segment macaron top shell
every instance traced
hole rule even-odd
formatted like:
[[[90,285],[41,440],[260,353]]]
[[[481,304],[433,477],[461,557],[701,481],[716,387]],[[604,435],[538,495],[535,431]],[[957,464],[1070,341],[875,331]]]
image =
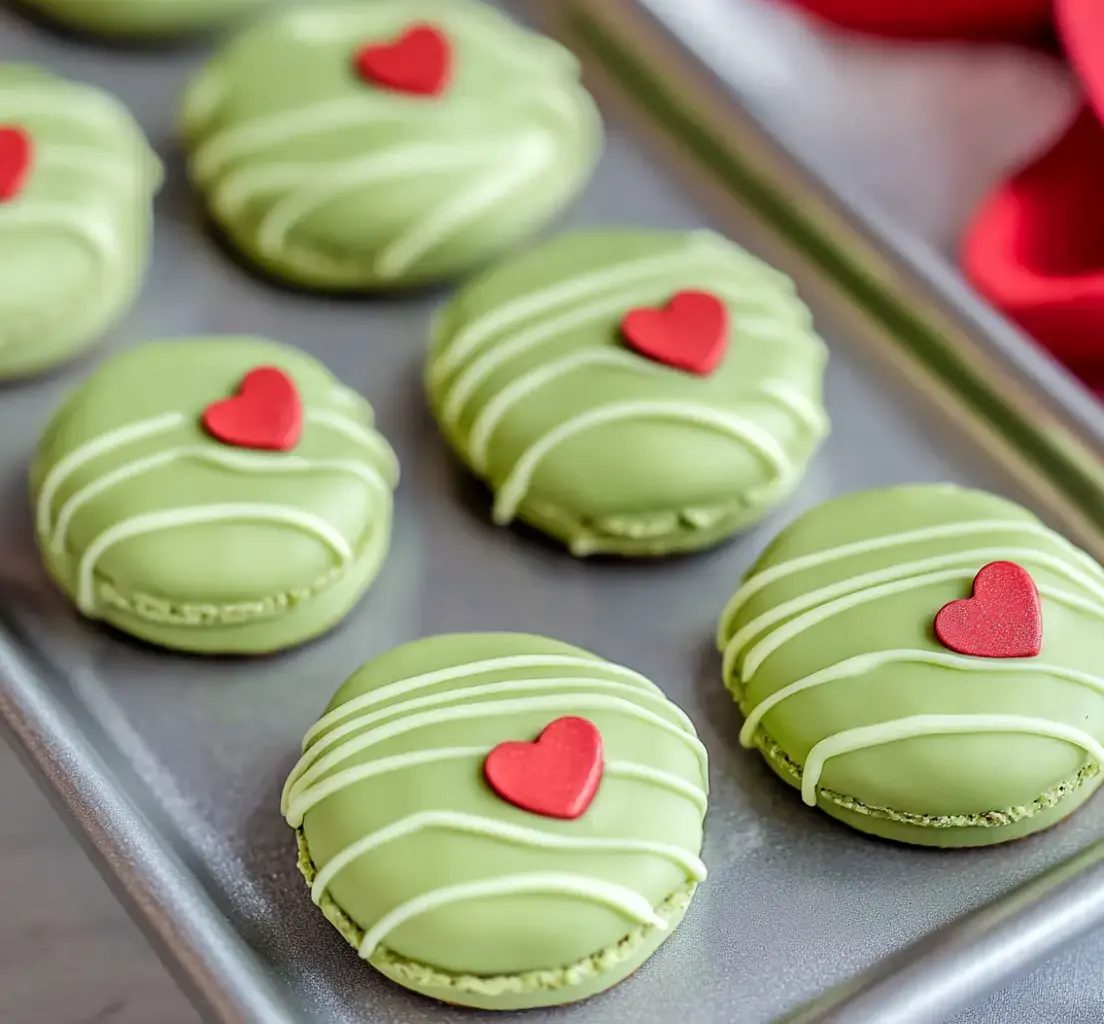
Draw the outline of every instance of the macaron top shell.
[[[491,257],[547,222],[589,177],[600,150],[601,126],[596,107],[580,83],[578,62],[567,50],[475,0],[380,0],[372,2],[310,4],[264,19],[229,42],[187,91],[183,118],[193,180],[205,194],[211,213],[246,254],[274,273],[304,285],[337,290],[381,288],[448,276]]]
[[[49,570],[87,616],[110,618],[114,607],[154,621],[192,627],[193,644],[203,647],[203,624],[273,619],[325,589],[376,544],[386,543],[397,463],[388,443],[373,429],[371,409],[359,395],[340,385],[320,363],[293,348],[256,338],[228,337],[157,341],[124,353],[104,364],[69,396],[43,434],[32,469],[37,532]],[[250,372],[267,366],[295,388],[302,423],[291,447],[276,448],[213,437],[206,415],[213,406],[235,400]]]
[[[935,827],[1004,825],[1024,819],[1084,786],[1097,786],[1104,752],[1104,678],[1101,674],[1104,569],[1018,505],[989,494],[946,486],[909,486],[849,495],[826,503],[800,517],[783,532],[759,559],[723,614],[718,635],[728,682],[747,718],[741,741],[760,746],[783,776],[801,788],[806,801],[859,809],[874,832],[880,819]],[[951,602],[968,600],[980,570],[994,561],[1016,563],[1035,583],[1041,604],[1042,647],[1037,656],[995,657],[990,653],[954,651],[941,641],[936,618]],[[996,621],[1013,610],[997,608]]]
[[[437,318],[425,377],[431,402],[449,443],[495,491],[494,518],[501,524],[520,516],[565,539],[576,554],[635,550],[660,552],[730,517],[754,516],[790,492],[828,429],[820,395],[827,352],[789,278],[714,233],[611,229],[568,233],[492,269],[463,288]]]
[[[119,100],[96,87],[66,80],[32,64],[0,64],[0,377],[19,376],[54,364],[108,327],[130,301],[146,267],[152,197],[162,182],[162,167],[135,120]]]
[[[706,755],[688,719],[646,678],[577,648],[544,638],[514,634],[473,634],[435,637],[404,645],[370,662],[342,687],[304,742],[304,754],[285,786],[283,809],[290,825],[300,830],[315,869],[314,899],[330,898],[358,927],[359,951],[370,960],[396,955],[440,971],[483,978],[549,970],[544,983],[554,983],[555,971],[614,947],[633,932],[667,927],[660,911],[670,896],[687,893],[705,875],[699,859],[707,788]],[[500,743],[531,744],[551,723],[572,716],[584,718],[601,733],[602,776],[592,802],[574,819],[551,817],[511,802],[489,785],[484,766]]]

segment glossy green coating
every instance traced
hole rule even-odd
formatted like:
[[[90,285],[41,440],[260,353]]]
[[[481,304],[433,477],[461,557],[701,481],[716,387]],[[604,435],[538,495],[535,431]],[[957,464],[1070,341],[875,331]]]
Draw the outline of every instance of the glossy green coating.
[[[128,310],[136,295],[147,263],[152,221],[151,200],[162,179],[161,166],[135,121],[120,101],[98,88],[68,81],[30,64],[0,64],[0,127],[20,129],[31,138],[31,169],[18,195],[0,203],[0,378],[18,378],[39,372],[62,362],[105,332]]]
[[[295,645],[330,629],[350,610],[376,574],[388,550],[392,489],[397,481],[397,463],[386,441],[373,429],[371,409],[363,398],[339,384],[321,364],[294,348],[255,338],[223,337],[154,342],[121,354],[103,365],[68,397],[44,432],[31,470],[37,537],[49,573],[85,614],[161,646],[205,653],[259,653]],[[200,420],[207,405],[234,396],[249,369],[278,366],[294,380],[305,410],[302,437],[291,453],[248,450],[219,443],[205,432]]]
[[[580,83],[578,61],[558,44],[529,31],[477,0],[365,0],[345,4],[315,3],[274,15],[237,36],[214,58],[186,93],[183,118],[191,175],[216,223],[251,261],[278,278],[318,290],[357,291],[389,288],[453,276],[492,258],[546,224],[589,178],[601,146],[601,126],[595,105]],[[355,57],[364,45],[390,43],[418,22],[433,24],[451,41],[453,68],[450,84],[441,96],[412,95],[371,84],[356,72]]]
[[[426,375],[429,399],[447,440],[495,493],[494,519],[503,525],[518,517],[567,544],[574,554],[660,555],[710,546],[758,519],[793,490],[828,428],[820,397],[827,352],[789,278],[714,233],[621,229],[570,233],[509,261],[465,286],[436,320]],[[707,290],[725,302],[731,319],[727,347],[719,368],[704,378],[637,355],[622,339],[619,322],[631,308],[663,306],[680,290]]]
[[[25,6],[35,9],[59,24],[97,35],[120,39],[159,38],[202,31],[221,26],[236,18],[269,4],[273,0],[20,0]]]
[[[699,862],[708,778],[704,752],[688,719],[647,679],[587,652],[553,640],[518,634],[469,634],[432,637],[401,646],[368,663],[342,686],[304,743],[304,755],[284,790],[284,814],[300,836],[300,867],[317,887],[319,871],[332,873],[314,897],[325,914],[374,966],[401,984],[447,1002],[504,1010],[574,1001],[612,986],[637,968],[677,925],[704,870]],[[485,755],[500,742],[534,740],[550,722],[569,714],[589,718],[601,731],[606,769],[594,801],[578,820],[552,819],[524,811],[495,795],[482,776]],[[517,878],[568,876],[570,882],[618,887],[666,925],[645,924],[599,898],[571,891],[507,891]],[[417,900],[433,905],[381,928],[381,921]],[[442,812],[462,822],[412,827],[426,815]],[[473,886],[466,896],[434,901],[446,888]],[[371,847],[346,858],[335,874],[334,863],[359,843]]]
[[[995,495],[943,485],[915,485],[847,495],[807,512],[782,532],[757,561],[721,619],[718,641],[725,654],[726,681],[749,720],[741,739],[758,747],[781,778],[800,788],[813,763],[816,802],[823,810],[860,830],[904,842],[944,847],[994,844],[1041,830],[1069,814],[1095,791],[1100,782],[1100,745],[1104,737],[1104,569],[1024,509]],[[945,603],[970,597],[975,574],[993,561],[1013,561],[1028,570],[1040,591],[1043,614],[1043,642],[1040,656],[1021,660],[956,655],[935,639],[933,620]],[[848,735],[855,739],[824,760],[817,757]]]

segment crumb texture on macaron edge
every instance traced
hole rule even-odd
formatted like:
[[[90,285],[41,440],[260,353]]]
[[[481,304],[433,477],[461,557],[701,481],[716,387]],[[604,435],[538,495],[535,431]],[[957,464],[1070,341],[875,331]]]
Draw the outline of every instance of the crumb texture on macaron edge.
[[[847,811],[912,826],[931,828],[997,828],[1010,825],[1028,819],[1057,806],[1100,775],[1100,767],[1094,762],[1085,765],[1075,775],[1060,782],[1028,804],[1007,807],[969,814],[935,815],[898,811],[891,808],[867,804],[848,795],[823,787],[817,789],[818,798],[826,800]],[[802,775],[802,767],[788,757],[778,744],[760,727],[756,732],[754,745],[771,763],[800,789]]]

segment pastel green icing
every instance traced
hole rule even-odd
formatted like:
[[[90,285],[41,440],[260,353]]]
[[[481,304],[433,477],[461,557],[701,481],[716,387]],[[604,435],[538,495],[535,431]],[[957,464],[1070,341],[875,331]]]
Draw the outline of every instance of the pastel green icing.
[[[567,234],[489,271],[465,287],[437,319],[427,368],[427,393],[446,438],[463,459],[495,491],[495,519],[502,524],[518,517],[568,544],[575,554],[657,555],[709,546],[754,521],[791,493],[828,428],[821,397],[826,352],[788,278],[716,234],[621,229]],[[654,362],[630,350],[619,333],[620,320],[633,307],[664,306],[675,292],[692,289],[710,291],[726,302],[732,322],[724,360],[710,376],[700,377]]]
[[[32,168],[20,193],[0,206],[0,378],[20,377],[52,367],[98,337],[126,312],[138,291],[147,262],[151,225],[151,198],[161,182],[161,166],[132,117],[116,98],[99,89],[65,80],[41,68],[26,64],[0,64],[0,126],[20,128],[32,138]]]
[[[86,614],[163,646],[205,652],[260,652],[289,646],[328,630],[345,615],[374,578],[388,550],[392,491],[399,471],[392,450],[372,425],[372,411],[362,397],[341,386],[319,362],[292,348],[256,338],[225,337],[154,342],[116,357],[101,367],[65,401],[44,433],[31,471],[37,536],[48,571]],[[289,453],[247,450],[224,445],[206,434],[200,419],[207,405],[236,394],[247,371],[262,365],[279,366],[293,378],[304,406],[304,425],[300,443]]]
[[[304,742],[304,756],[285,785],[283,811],[300,836],[300,867],[316,887],[319,872],[331,872],[316,900],[329,920],[381,971],[404,985],[448,1002],[511,1009],[571,1001],[612,986],[642,963],[678,923],[703,872],[698,861],[707,784],[704,752],[688,720],[647,680],[576,647],[518,633],[437,636],[404,645],[368,663],[343,685]],[[486,752],[502,741],[535,739],[552,720],[574,713],[590,719],[601,730],[606,770],[593,804],[574,822],[547,818],[521,810],[495,795],[481,775]],[[386,929],[372,949],[364,949],[365,936],[401,908],[455,886],[483,885],[547,874],[572,877],[581,883],[621,887],[667,926],[639,921],[598,898],[571,892],[518,892],[452,900]],[[461,816],[467,824],[406,831],[419,817],[438,811]],[[371,847],[350,859],[345,852],[366,841]],[[379,841],[389,828],[395,837]]]
[[[780,777],[801,788],[810,759],[848,734],[873,741],[823,761],[815,793],[818,806],[856,828],[900,841],[942,846],[985,845],[1029,834],[1062,819],[1093,793],[1100,783],[1099,746],[1104,740],[1104,682],[1098,638],[1104,611],[1104,569],[1021,507],[991,494],[930,484],[859,493],[831,501],[797,519],[764,551],[720,621],[718,642],[725,655],[726,679],[748,721],[741,739],[760,748]],[[1044,640],[1037,659],[991,659],[956,655],[934,638],[933,621],[942,605],[971,595],[973,577],[987,563],[1000,560],[1016,561],[1030,572],[1042,596]],[[912,729],[912,736],[892,738],[898,728]]]
[[[26,5],[40,11],[56,22],[89,32],[112,37],[159,37],[193,32],[215,27],[271,2],[271,0],[20,0]]]
[[[542,227],[587,181],[600,150],[601,126],[596,107],[580,83],[577,60],[555,42],[523,29],[498,11],[472,0],[374,0],[367,2],[310,5],[273,16],[239,35],[212,61],[186,93],[183,121],[193,181],[205,196],[210,213],[237,247],[264,270],[300,285],[329,290],[365,290],[448,277],[485,261]],[[354,69],[354,56],[364,44],[389,42],[420,21],[442,28],[453,46],[453,80],[440,98],[409,95],[368,84]]]

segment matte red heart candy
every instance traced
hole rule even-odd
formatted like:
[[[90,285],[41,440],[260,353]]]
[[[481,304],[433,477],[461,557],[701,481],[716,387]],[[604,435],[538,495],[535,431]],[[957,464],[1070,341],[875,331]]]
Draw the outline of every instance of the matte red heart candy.
[[[448,38],[441,29],[431,24],[418,24],[408,28],[393,42],[365,45],[356,53],[355,64],[359,75],[370,83],[396,91],[427,96],[437,96],[444,92],[451,78],[452,66],[452,47]]]
[[[213,437],[225,444],[242,448],[290,452],[298,443],[302,428],[302,414],[301,401],[295,385],[289,376],[276,367],[264,366],[252,370],[246,375],[236,396],[216,402],[207,407],[203,415],[204,426]]]
[[[33,147],[29,134],[22,129],[12,126],[0,126],[0,201],[8,201],[17,197],[25,183],[31,168]]]
[[[722,301],[708,292],[688,290],[675,294],[663,309],[639,308],[626,313],[621,323],[621,331],[628,345],[646,357],[673,367],[703,376],[712,373],[720,363],[728,342],[729,326],[728,309]]]
[[[979,571],[974,580],[972,598],[947,603],[937,614],[934,625],[935,635],[942,645],[960,654],[991,658],[1025,658],[1038,656],[1042,641],[1042,616],[1038,589],[1027,570],[1012,562],[1001,561],[988,564]]]
[[[505,742],[494,748],[484,762],[484,775],[491,788],[504,800],[524,810],[543,816],[562,819],[576,819],[586,811],[596,794],[603,771],[602,739],[598,728],[588,720],[577,717],[564,717],[550,723],[535,742]]]

